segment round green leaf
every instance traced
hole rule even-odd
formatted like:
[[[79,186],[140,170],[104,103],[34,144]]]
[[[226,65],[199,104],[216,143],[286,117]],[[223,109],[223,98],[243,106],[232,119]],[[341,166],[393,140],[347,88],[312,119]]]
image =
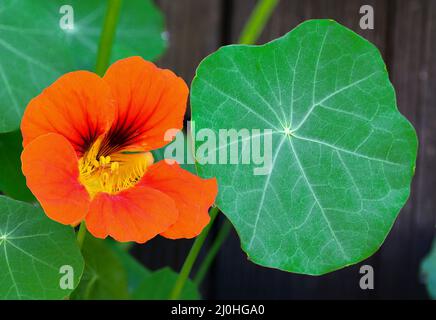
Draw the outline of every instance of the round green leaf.
[[[84,268],[84,263],[74,235],[73,229],[55,222],[46,217],[42,210],[29,204],[13,200],[0,195],[0,299],[61,299],[67,297],[78,284]],[[71,276],[70,280],[62,281],[62,276]]]
[[[253,169],[261,167],[252,161],[248,164],[204,164],[198,166],[199,174],[205,177],[217,176],[219,187],[217,204],[234,225],[241,239],[242,248],[255,263],[292,272],[316,275],[323,274],[363,260],[375,252],[381,245],[408,197],[416,160],[417,138],[413,127],[397,110],[394,90],[389,80],[385,65],[377,48],[350,30],[331,20],[313,20],[304,23],[283,37],[262,46],[235,45],[224,47],[208,57],[200,64],[191,89],[192,116],[197,132],[204,128],[212,129],[218,138],[218,129],[260,129],[262,141],[271,140],[271,169],[262,175],[256,175]],[[230,155],[230,143],[220,141],[219,149],[226,148]],[[196,159],[202,164],[204,157],[196,152]],[[242,155],[242,142],[239,138],[238,151]],[[197,152],[203,142],[196,141]]]
[[[62,0],[44,1],[2,0],[0,6],[0,132],[12,131],[18,128],[24,110],[29,101],[62,74],[79,69],[94,69],[100,34],[105,15],[107,2],[98,0],[72,0],[67,3],[72,10],[65,11],[60,8],[67,4]],[[163,17],[150,0],[131,0],[123,2],[112,52],[112,61],[138,54],[148,60],[153,60],[162,53],[166,46],[165,36],[163,32]],[[62,19],[72,11],[72,18]],[[69,23],[73,23],[73,29],[68,29]]]

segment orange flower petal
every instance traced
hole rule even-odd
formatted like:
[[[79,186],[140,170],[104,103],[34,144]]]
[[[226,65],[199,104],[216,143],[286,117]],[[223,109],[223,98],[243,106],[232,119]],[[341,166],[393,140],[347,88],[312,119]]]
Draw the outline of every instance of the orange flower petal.
[[[183,125],[183,120],[186,109],[186,104],[189,91],[185,82],[169,70],[157,68],[153,63],[146,61],[139,57],[131,57],[116,62],[109,67],[103,79],[111,86],[112,94],[117,102],[117,115],[110,134],[115,139],[120,139],[124,145],[144,147],[148,151],[160,148],[170,142],[164,140],[165,132],[169,129],[181,129]]]
[[[139,243],[143,243],[165,230],[177,220],[178,212],[173,200],[168,196],[157,190],[144,186],[136,186],[114,195],[104,193],[100,193],[96,195],[91,204],[89,212],[86,218],[86,224],[90,233],[96,237],[100,238],[104,238],[109,235],[118,241],[134,241]]]
[[[213,205],[218,191],[216,179],[203,179],[183,169],[176,163],[170,165],[163,160],[149,167],[139,185],[147,185],[164,193],[171,197],[175,202],[179,212],[179,217],[176,223],[160,235],[171,239],[184,238],[191,238],[197,236],[209,222],[210,218],[208,214],[208,209]]]
[[[35,98],[31,100],[25,111],[21,125],[24,146],[39,136],[49,133],[57,133],[65,137],[73,146],[76,151],[79,155],[84,152],[97,137],[108,130],[113,121],[115,109],[113,101],[110,94],[110,89],[106,82],[93,73],[85,71],[78,71],[66,74],[62,76]]]
[[[65,138],[60,135],[51,133],[38,137],[30,143],[26,145],[21,156],[23,173],[26,177],[27,185],[38,200],[46,213],[51,219],[64,224],[75,224],[83,220],[88,211],[90,201],[88,193],[78,180],[79,173],[77,156],[72,146]]]

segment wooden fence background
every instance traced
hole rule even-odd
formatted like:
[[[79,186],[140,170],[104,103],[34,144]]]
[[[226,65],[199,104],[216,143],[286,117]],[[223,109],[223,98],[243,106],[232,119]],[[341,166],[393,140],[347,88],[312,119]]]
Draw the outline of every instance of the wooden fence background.
[[[319,18],[331,18],[349,27],[376,44],[384,56],[393,83],[397,91],[399,109],[413,123],[419,135],[420,145],[416,174],[414,179],[411,197],[381,249],[372,257],[360,264],[320,277],[314,277],[291,274],[258,266],[249,262],[240,248],[239,241],[234,231],[225,243],[201,289],[204,298],[217,299],[305,299],[320,298],[371,299],[394,298],[409,299],[428,298],[419,276],[419,264],[430,248],[435,231],[436,209],[436,152],[436,0],[282,0],[258,42],[264,43],[284,34],[306,19]],[[198,64],[204,57],[223,45],[236,42],[243,25],[255,4],[256,0],[156,0],[165,15],[170,42],[169,49],[159,62],[160,66],[172,69],[190,84]],[[192,242],[188,240],[172,241],[158,238],[144,246],[133,248],[133,252],[144,264],[153,269],[168,265],[179,271]],[[363,291],[359,286],[359,269],[362,264],[370,264],[375,269],[375,289]],[[359,27],[359,8],[366,4],[372,5],[375,13],[375,29],[362,31]]]

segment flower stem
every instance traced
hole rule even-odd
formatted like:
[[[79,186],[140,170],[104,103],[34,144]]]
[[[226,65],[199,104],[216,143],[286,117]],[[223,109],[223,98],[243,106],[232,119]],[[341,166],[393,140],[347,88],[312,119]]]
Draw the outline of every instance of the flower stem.
[[[275,8],[279,2],[279,0],[259,0],[251,15],[249,19],[245,25],[242,31],[238,41],[239,44],[254,44],[257,40],[264,28]]]
[[[198,286],[201,284],[215,257],[219,251],[221,247],[227,238],[232,228],[232,226],[229,220],[225,220],[217,235],[206,256],[202,262],[196,274],[194,279],[194,283]]]
[[[115,33],[122,1],[120,0],[108,0],[108,4],[105,18],[98,49],[96,68],[96,73],[101,76],[103,76],[110,63],[110,59],[112,48],[113,41]]]
[[[208,225],[204,229],[200,235],[195,240],[183,265],[179,275],[173,288],[168,299],[175,300],[179,299],[181,293],[188,278],[192,268],[199,253],[205,240],[216,217],[219,211],[218,207],[213,207],[210,212],[210,221]]]
[[[87,232],[86,227],[85,221],[82,221],[80,225],[79,229],[77,233],[77,241],[80,249],[82,249],[83,245],[86,235]]]

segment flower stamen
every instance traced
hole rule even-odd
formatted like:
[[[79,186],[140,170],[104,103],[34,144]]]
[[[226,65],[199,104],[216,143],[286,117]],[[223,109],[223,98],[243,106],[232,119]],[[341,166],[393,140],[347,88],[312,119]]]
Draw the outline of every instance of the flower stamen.
[[[145,173],[147,169],[153,162],[153,155],[149,152],[127,152],[117,151],[110,155],[101,155],[102,144],[101,143],[102,139],[98,139],[83,156],[79,161],[79,170],[80,174],[79,179],[86,189],[92,198],[99,192],[103,192],[111,194],[115,194],[121,191],[132,187],[140,180]]]

